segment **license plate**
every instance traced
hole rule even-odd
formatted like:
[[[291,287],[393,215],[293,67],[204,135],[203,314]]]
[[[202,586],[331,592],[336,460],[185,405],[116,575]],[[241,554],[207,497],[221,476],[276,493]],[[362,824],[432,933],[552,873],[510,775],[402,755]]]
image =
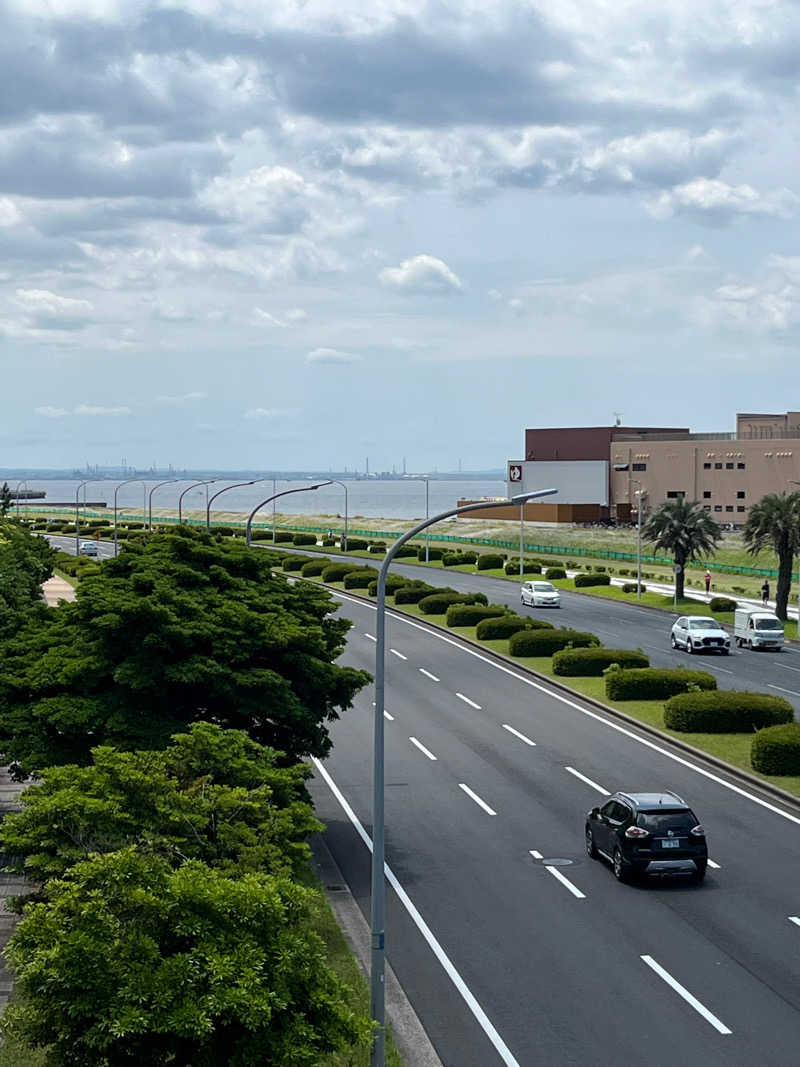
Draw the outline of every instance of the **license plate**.
[[[680,848],[680,839],[668,839],[666,840],[662,840],[661,844],[662,848]]]

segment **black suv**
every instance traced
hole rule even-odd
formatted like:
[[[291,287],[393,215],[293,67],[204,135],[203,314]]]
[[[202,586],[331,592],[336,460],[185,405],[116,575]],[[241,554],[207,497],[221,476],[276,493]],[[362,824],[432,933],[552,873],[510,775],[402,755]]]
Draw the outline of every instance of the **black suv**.
[[[708,854],[704,829],[693,812],[683,800],[672,792],[654,793],[636,793],[616,792],[599,808],[595,807],[587,813],[585,828],[586,852],[592,858],[604,857],[611,863],[617,880],[625,883],[640,874],[677,875],[688,874],[697,882],[705,877]]]

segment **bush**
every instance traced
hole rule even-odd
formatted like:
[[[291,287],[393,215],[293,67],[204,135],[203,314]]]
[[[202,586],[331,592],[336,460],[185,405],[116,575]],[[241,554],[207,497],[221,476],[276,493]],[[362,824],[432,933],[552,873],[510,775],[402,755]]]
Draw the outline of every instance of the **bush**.
[[[541,574],[541,565],[534,561],[525,560],[523,563],[523,573],[526,574],[530,573]],[[507,562],[504,569],[506,574],[519,574],[519,558],[513,559]]]
[[[281,560],[281,564],[284,571],[292,572],[301,570],[307,563],[315,561],[314,557],[298,554],[297,555],[283,556]]]
[[[477,562],[478,554],[473,552],[456,552],[452,553],[445,553],[442,558],[442,562],[445,567],[469,565],[473,565]]]
[[[407,584],[409,580],[391,572],[387,574],[386,583],[386,595],[389,596],[393,595],[401,588]],[[368,592],[372,597],[377,595],[378,580],[376,578],[368,587]]]
[[[276,530],[274,540],[275,543],[291,543],[293,540],[293,534],[288,531],[284,531]]]
[[[406,543],[399,548],[396,552],[394,558],[397,559],[413,557],[417,557],[418,550],[416,546]]]
[[[363,539],[348,537],[346,543],[347,547],[347,551],[362,551],[368,549],[368,541]]]
[[[557,567],[551,567],[546,570],[544,577],[549,580],[564,579],[567,577],[566,572],[564,569]]]
[[[792,706],[781,697],[768,694],[722,690],[714,692],[691,692],[672,697],[665,705],[664,722],[668,728],[684,732],[713,733],[743,733],[781,723],[791,723],[794,715]]]
[[[477,625],[476,635],[479,640],[487,640],[508,638],[513,634],[523,629],[554,629],[553,624],[543,620],[533,619],[527,619],[512,613],[507,613],[502,616],[487,618]]]
[[[145,525],[144,522],[136,521],[126,521],[126,527],[130,530],[134,530],[143,529]]]
[[[624,593],[637,593],[637,583],[627,582],[623,584],[622,589]],[[643,583],[638,587],[642,593],[646,593],[646,587]]]
[[[435,588],[426,583],[418,582],[411,582],[400,588],[395,592],[395,605],[408,604],[417,604],[424,598],[435,592]]]
[[[649,657],[640,651],[599,648],[573,648],[560,651],[554,654],[552,661],[554,674],[573,677],[599,677],[612,664],[616,663],[622,668],[649,668]]]
[[[607,674],[605,683],[606,695],[611,700],[632,700],[667,699],[679,693],[685,693],[691,684],[706,690],[716,689],[716,679],[707,672],[682,668],[645,668],[623,670]]]
[[[800,723],[793,722],[769,727],[760,730],[755,734],[751,746],[751,763],[754,770],[771,775],[800,775]]]
[[[427,557],[429,561],[432,560],[441,561],[445,553],[445,549],[430,547],[428,551]],[[426,550],[424,546],[418,548],[417,553],[417,557],[419,561],[424,562],[426,559]]]
[[[713,597],[710,602],[710,608],[713,613],[731,613],[735,611],[737,606],[736,601],[726,597],[718,596],[720,597]]]
[[[480,571],[484,570],[503,569],[505,559],[504,555],[487,553],[479,556],[477,560],[477,569]]]
[[[362,567],[364,568],[352,569],[344,576],[343,582],[346,589],[367,589],[372,581],[377,579],[378,572],[375,568],[369,567]]]
[[[326,537],[322,539],[322,547],[335,547],[337,543],[336,538],[332,537]]]
[[[317,542],[317,538],[316,534],[310,533],[304,533],[294,533],[292,540],[293,544],[297,546],[316,546]]]
[[[477,626],[481,621],[506,615],[506,609],[503,605],[453,604],[447,609],[446,618],[447,625],[452,627],[469,626]]]
[[[509,639],[509,653],[514,656],[544,657],[551,656],[556,652],[569,646],[576,647],[593,647],[601,644],[594,634],[564,628],[558,629],[527,628],[511,635]]]
[[[619,575],[622,576],[627,576],[631,574],[632,572],[627,568],[620,568],[619,571]]]
[[[606,585],[610,585],[610,576],[604,573],[595,573],[591,574],[585,573],[575,575],[573,580],[575,588]]]
[[[369,543],[368,550],[371,554],[377,554],[381,555],[385,554],[387,550],[385,542],[379,541]]]
[[[212,533],[221,537],[230,537],[239,531],[230,526],[220,525],[221,526],[214,525],[212,528]]]
[[[325,561],[327,564],[321,574],[323,581],[329,583],[341,582],[344,578],[346,574],[353,570],[353,565],[351,561],[343,562],[335,562]]]
[[[320,576],[325,569],[329,566],[329,561],[323,559],[319,560],[313,560],[310,562],[303,565],[301,569],[301,575],[304,577],[313,577]]]
[[[446,613],[448,607],[453,604],[464,604],[475,603],[470,594],[447,590],[448,591],[437,591],[424,597],[418,601],[418,605],[423,614],[438,615]]]

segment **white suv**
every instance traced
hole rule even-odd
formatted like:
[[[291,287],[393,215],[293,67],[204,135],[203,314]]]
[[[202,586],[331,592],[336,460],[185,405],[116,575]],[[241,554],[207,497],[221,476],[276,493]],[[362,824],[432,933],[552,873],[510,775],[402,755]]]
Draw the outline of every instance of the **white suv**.
[[[730,638],[726,631],[712,618],[705,616],[685,616],[679,618],[674,624],[671,631],[671,644],[673,649],[683,647],[689,653],[708,651],[716,651],[728,656],[730,649]]]
[[[537,606],[560,607],[560,595],[557,589],[549,581],[524,581],[521,587],[520,597],[522,605]]]

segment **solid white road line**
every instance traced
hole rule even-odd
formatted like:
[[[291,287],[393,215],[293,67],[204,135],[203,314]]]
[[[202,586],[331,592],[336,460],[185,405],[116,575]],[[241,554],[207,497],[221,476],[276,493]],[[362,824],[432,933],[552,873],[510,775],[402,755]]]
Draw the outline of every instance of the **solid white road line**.
[[[800,917],[794,916],[790,916],[788,917],[789,921],[798,926],[800,926]]]
[[[393,648],[390,648],[390,652],[402,660],[407,660],[406,656]]]
[[[800,826],[800,818],[749,792],[745,789],[700,766],[629,728],[615,722],[601,714],[581,705],[550,689],[546,685],[519,674],[514,670],[501,664],[449,637],[435,632],[422,625],[413,622],[408,617],[389,611],[388,616],[456,648],[462,653],[477,659],[512,678],[610,729],[684,767],[786,820]],[[353,598],[342,596],[351,603],[375,611],[375,606]],[[785,652],[794,653],[792,649],[787,648]]]
[[[545,865],[545,869],[568,889],[572,895],[578,899],[585,899],[585,895],[567,878],[566,878],[558,868],[549,865]]]
[[[719,671],[725,673],[732,674],[736,673],[732,671],[732,670],[720,667],[716,665],[709,664],[705,664],[704,669],[706,668]]]
[[[439,678],[427,670],[423,668],[419,668],[420,673],[427,677],[431,680],[435,682],[439,682],[440,680]]]
[[[785,669],[799,673],[800,673],[800,668],[793,667],[783,664],[778,664],[778,666],[783,667],[781,668]]]
[[[709,858],[707,861],[708,866],[716,870],[721,869],[719,864]]]
[[[385,876],[416,926],[500,1057],[505,1067],[520,1067],[519,1063],[505,1044],[479,1003],[470,990],[388,865],[384,864]],[[323,777],[351,823],[370,852],[372,852],[372,841],[333,779],[317,758],[312,757],[312,761],[319,774]]]
[[[432,761],[437,761],[437,757],[424,746],[417,738],[410,736],[409,741],[419,749],[425,756]]]
[[[605,796],[609,796],[609,791],[604,788],[589,778],[585,776],[570,766],[566,766],[565,770],[589,786]]]
[[[792,695],[800,696],[800,693],[769,683],[768,682],[768,687],[783,692],[788,693]]]
[[[479,705],[461,693],[456,691],[456,696],[461,700],[473,708],[477,710],[482,710],[480,705]]]
[[[495,816],[497,813],[464,783],[459,783],[459,788],[463,790],[477,804],[489,815]]]
[[[365,632],[363,636],[370,640],[374,642],[377,640],[375,636],[369,633]]]
[[[530,746],[535,747],[536,743],[508,724],[502,724],[503,728],[525,743]]]
[[[722,1022],[662,967],[658,962],[648,955],[641,955],[641,959],[679,995],[721,1034],[728,1035],[732,1033]]]

